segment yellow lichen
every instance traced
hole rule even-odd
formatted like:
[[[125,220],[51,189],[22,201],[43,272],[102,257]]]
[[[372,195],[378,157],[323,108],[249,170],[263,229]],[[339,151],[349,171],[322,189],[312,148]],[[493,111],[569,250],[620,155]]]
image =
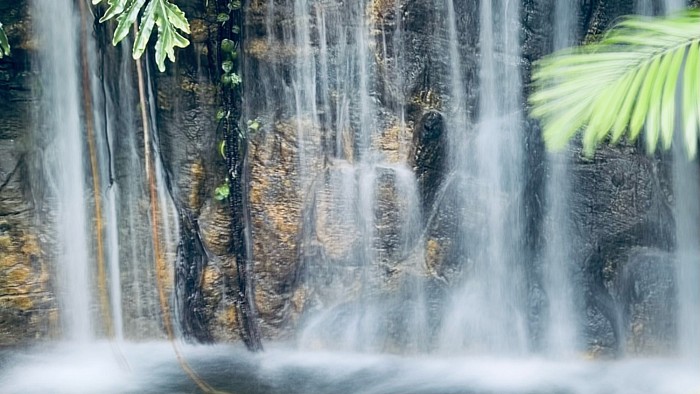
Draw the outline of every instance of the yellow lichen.
[[[430,89],[429,90],[418,92],[420,93],[412,97],[412,102],[420,106],[425,110],[432,110],[430,109],[440,110],[442,107],[442,101],[438,93]]]
[[[237,311],[235,307],[233,306],[229,306],[225,308],[224,317],[225,326],[229,328],[230,329],[235,329],[237,326]]]
[[[200,193],[205,174],[204,168],[201,160],[196,160],[191,163],[189,171],[191,183],[188,198],[189,207],[197,209],[202,205],[201,197],[201,193]]]
[[[205,21],[201,19],[191,18],[189,22],[190,26],[190,37],[192,42],[197,43],[206,42],[208,38],[208,27]]]
[[[314,56],[313,49],[310,49],[311,52],[307,53],[302,52],[299,48],[289,45],[282,45],[276,42],[271,42],[265,39],[251,39],[246,41],[245,52],[250,57],[274,63],[282,63],[290,61],[299,56]]]

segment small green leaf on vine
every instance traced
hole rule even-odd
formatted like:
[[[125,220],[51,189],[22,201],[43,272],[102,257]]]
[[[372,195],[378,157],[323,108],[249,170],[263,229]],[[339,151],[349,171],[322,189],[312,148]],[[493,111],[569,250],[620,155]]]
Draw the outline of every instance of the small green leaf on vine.
[[[227,141],[223,140],[219,142],[218,147],[219,152],[224,159],[226,158],[225,148],[226,144],[226,142]]]
[[[217,22],[222,23],[222,24],[226,22],[230,19],[229,15],[225,13],[219,13],[217,16]]]
[[[228,39],[223,39],[221,43],[221,50],[227,53],[233,53],[235,50],[235,44],[232,40]]]
[[[214,198],[219,201],[222,201],[226,199],[230,196],[230,188],[228,183],[224,183],[217,187],[214,192]]]
[[[256,132],[260,129],[261,125],[260,121],[257,119],[253,119],[255,120],[248,120],[247,122],[247,126],[249,131],[254,134]]]
[[[233,69],[233,62],[229,60],[222,62],[222,70],[226,73],[230,73]]]
[[[223,84],[228,86],[235,87],[241,83],[242,81],[239,75],[235,73],[225,73],[221,78],[221,80]]]

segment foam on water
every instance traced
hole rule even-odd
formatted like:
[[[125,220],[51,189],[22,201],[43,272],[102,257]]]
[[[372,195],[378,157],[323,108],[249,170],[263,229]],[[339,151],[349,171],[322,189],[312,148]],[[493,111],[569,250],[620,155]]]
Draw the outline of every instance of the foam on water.
[[[377,394],[401,393],[475,393],[668,394],[696,393],[700,388],[698,365],[669,359],[629,359],[618,361],[596,361],[576,360],[556,362],[540,358],[516,359],[511,358],[471,357],[438,358],[432,357],[402,357],[387,355],[333,352],[299,352],[277,346],[261,354],[249,354],[241,347],[180,345],[187,361],[208,383],[218,389],[238,393],[303,393],[322,392]],[[170,343],[119,344],[120,357],[115,356],[115,344],[99,342],[89,346],[63,344],[22,354],[0,353],[0,364],[12,366],[0,372],[0,386],[6,394],[57,393],[185,393],[194,391],[193,385],[179,367]]]

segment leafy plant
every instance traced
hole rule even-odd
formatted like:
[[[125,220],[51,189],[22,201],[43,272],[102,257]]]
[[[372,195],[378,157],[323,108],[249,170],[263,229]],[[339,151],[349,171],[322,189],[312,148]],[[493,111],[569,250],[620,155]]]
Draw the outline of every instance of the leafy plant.
[[[170,61],[175,62],[175,47],[184,48],[188,46],[189,42],[180,32],[190,34],[190,27],[184,13],[178,7],[167,0],[106,0],[109,6],[100,20],[101,23],[116,18],[117,25],[112,42],[115,46],[127,36],[132,25],[140,18],[139,26],[133,46],[133,59],[139,59],[145,50],[154,27],[158,26],[158,35],[155,47],[156,64],[162,73],[165,69],[165,62],[166,56]],[[101,3],[105,0],[91,0],[96,5]]]
[[[0,59],[1,59],[5,56],[9,56],[10,54],[10,47],[8,38],[2,26],[3,26],[1,22],[0,25]]]
[[[251,132],[253,134],[257,132],[260,129],[261,125],[260,121],[257,119],[253,119],[255,120],[248,120],[247,123],[247,127],[250,133]]]
[[[215,117],[216,120],[219,121],[230,116],[230,111],[227,111],[223,109],[219,109],[216,114]]]
[[[222,84],[234,87],[238,86],[243,81],[238,74],[234,72],[234,61],[238,56],[236,43],[229,39],[223,39],[220,45],[225,60],[222,61],[221,67],[224,73],[221,78]]]
[[[224,24],[226,22],[230,19],[229,15],[225,13],[219,13],[217,16],[217,22]]]
[[[682,105],[681,118],[683,138],[688,156],[693,159],[697,152],[698,129],[700,125],[700,10],[689,10],[673,17],[651,18],[628,17],[617,24],[597,43],[556,53],[537,62],[533,75],[534,91],[530,98],[532,116],[541,120],[545,141],[548,147],[554,149],[562,148],[582,128],[584,153],[591,155],[598,144],[606,139],[616,144],[625,134],[630,141],[636,140],[645,124],[645,137],[647,152],[654,152],[660,139],[664,149],[668,149],[671,145],[676,124],[675,119],[677,111],[676,91],[680,78]]]
[[[217,187],[214,192],[214,198],[219,201],[222,201],[226,199],[230,196],[230,188],[228,183],[224,183]]]

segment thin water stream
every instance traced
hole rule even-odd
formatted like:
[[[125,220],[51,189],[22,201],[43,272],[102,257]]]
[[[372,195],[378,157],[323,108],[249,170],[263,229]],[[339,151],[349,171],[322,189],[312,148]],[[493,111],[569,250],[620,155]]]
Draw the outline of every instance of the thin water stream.
[[[573,279],[575,269],[580,260],[580,256],[573,256],[570,210],[568,203],[570,196],[570,169],[568,152],[548,153],[547,158],[550,170],[546,186],[546,194],[547,208],[545,220],[545,231],[544,272],[543,285],[549,305],[544,347],[551,356],[558,357],[573,357],[581,350],[579,327],[581,319],[575,312],[576,297],[579,292]],[[576,44],[578,0],[560,0],[555,3],[553,49],[560,50]]]

